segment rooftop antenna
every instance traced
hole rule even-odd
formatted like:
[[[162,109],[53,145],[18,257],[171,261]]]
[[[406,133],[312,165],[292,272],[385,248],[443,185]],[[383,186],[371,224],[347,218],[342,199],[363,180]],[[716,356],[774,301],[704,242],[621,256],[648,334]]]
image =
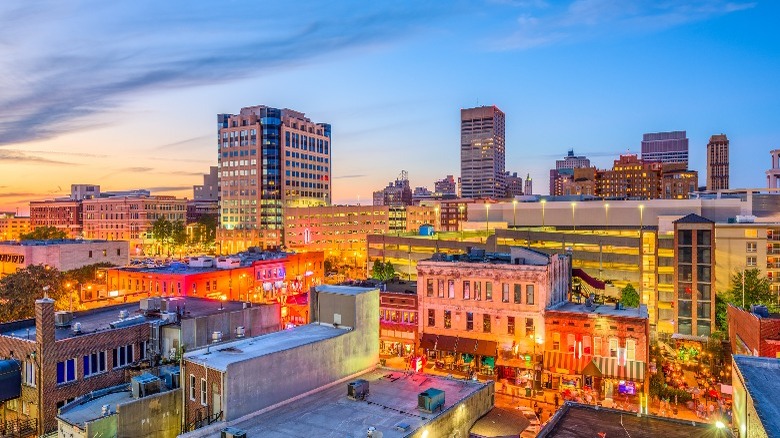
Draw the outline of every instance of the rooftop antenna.
[[[51,288],[49,287],[51,286],[47,285],[43,287],[44,297],[42,298],[48,299],[48,290]]]

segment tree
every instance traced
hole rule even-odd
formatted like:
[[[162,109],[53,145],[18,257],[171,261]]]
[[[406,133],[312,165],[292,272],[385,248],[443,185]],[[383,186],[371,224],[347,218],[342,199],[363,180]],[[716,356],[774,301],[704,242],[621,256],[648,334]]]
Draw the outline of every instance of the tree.
[[[395,271],[394,267],[391,262],[383,262],[377,258],[373,263],[371,277],[377,280],[382,281],[386,281],[390,280],[395,277]]]
[[[184,246],[187,242],[187,230],[186,226],[183,221],[177,221],[171,223],[170,242],[173,247],[175,252],[178,247]]]
[[[629,282],[621,291],[621,298],[620,300],[623,305],[627,307],[639,307],[640,303],[640,298],[638,293],[633,286]]]
[[[45,226],[43,227],[37,227],[32,231],[28,233],[20,235],[20,240],[61,240],[67,238],[67,233],[54,227]]]
[[[777,306],[777,297],[770,289],[770,282],[768,278],[762,276],[760,270],[753,268],[744,271],[744,306],[749,309],[751,305],[764,305],[773,308]],[[741,307],[743,304],[743,271],[738,271],[732,275],[728,292],[732,304]]]
[[[5,322],[22,319],[33,318],[35,313],[34,301],[44,296],[44,288],[48,287],[47,293],[49,297],[56,300],[58,309],[67,309],[68,305],[60,299],[67,295],[63,292],[62,275],[57,269],[36,265],[32,265],[24,269],[21,269],[0,279],[0,301],[4,304],[0,306],[0,322]]]
[[[163,247],[168,245],[172,237],[172,232],[173,230],[172,223],[164,217],[160,217],[153,222],[151,229],[152,239],[156,242],[159,247]],[[159,249],[158,252],[159,255]]]

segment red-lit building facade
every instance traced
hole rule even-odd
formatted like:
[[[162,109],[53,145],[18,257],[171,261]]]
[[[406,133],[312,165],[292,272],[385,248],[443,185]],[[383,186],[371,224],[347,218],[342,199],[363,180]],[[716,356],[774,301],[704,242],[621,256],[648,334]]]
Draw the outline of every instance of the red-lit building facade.
[[[567,303],[545,311],[545,336],[542,383],[545,387],[553,389],[588,388],[597,390],[603,398],[611,398],[621,393],[638,394],[644,387],[648,357],[649,318],[646,306],[616,309],[614,305],[591,305]]]
[[[732,354],[780,358],[780,314],[768,314],[761,315],[747,311],[732,305],[728,305],[727,312],[729,336]]]
[[[386,283],[380,291],[380,354],[384,356],[401,356],[406,357],[414,352],[414,348],[418,341],[418,311],[417,286],[416,282],[399,280]]]

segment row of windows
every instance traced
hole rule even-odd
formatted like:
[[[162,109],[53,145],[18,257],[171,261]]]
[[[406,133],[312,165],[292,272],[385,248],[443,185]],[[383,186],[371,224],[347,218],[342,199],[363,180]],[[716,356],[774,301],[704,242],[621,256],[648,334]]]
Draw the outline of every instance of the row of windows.
[[[461,291],[463,300],[469,300],[473,299],[478,301],[483,299],[483,283],[484,285],[484,300],[489,301],[493,301],[493,282],[487,281],[484,282],[471,280],[465,280],[461,282]],[[456,295],[456,281],[452,279],[436,279],[428,278],[426,281],[426,297],[434,297],[434,285],[437,285],[436,289],[438,298],[445,298],[445,292],[448,299],[455,299]],[[523,304],[523,288],[521,284],[500,283],[501,287],[501,301],[505,303],[513,302],[515,304]],[[535,301],[535,289],[533,284],[527,284],[525,287],[525,304],[530,305],[534,305]]]
[[[493,321],[492,315],[488,314],[482,314],[482,332],[489,333],[492,331]],[[452,310],[443,310],[443,329],[452,329]],[[534,318],[525,318],[525,336],[531,336],[535,335]],[[466,320],[465,327],[466,331],[474,331],[474,321],[475,317],[473,312],[466,312]],[[429,327],[436,327],[437,321],[435,309],[428,309],[427,316],[427,322]],[[514,316],[507,316],[507,334],[514,335],[515,333],[516,321]]]
[[[380,321],[401,323],[418,324],[418,313],[415,311],[408,311],[392,310],[380,309]]]
[[[83,377],[85,378],[106,372],[108,368],[106,359],[107,351],[99,351],[82,356],[82,363]],[[57,384],[63,384],[72,382],[77,380],[77,358],[72,358],[57,363]],[[116,369],[128,366],[134,362],[134,344],[129,344],[112,349],[113,368]],[[36,380],[33,364],[25,365],[25,383],[29,386],[35,386]],[[140,344],[140,350],[138,356],[138,360],[143,360],[146,356],[146,340]]]
[[[578,343],[575,335],[570,333],[566,335],[565,344],[562,344],[561,332],[552,332],[552,351],[564,351],[570,353],[580,352],[577,350],[581,347],[581,353],[586,356],[600,356],[617,358],[620,351],[620,343],[618,338],[614,337],[608,338],[607,349],[602,352],[603,343],[603,339],[599,337],[582,336],[582,340]],[[625,356],[627,360],[636,360],[636,340],[632,339],[626,339],[624,343]]]
[[[207,383],[205,378],[200,378],[200,402],[203,406],[207,406]],[[191,401],[195,401],[197,389],[196,384],[197,383],[196,378],[194,374],[190,374],[189,397]]]

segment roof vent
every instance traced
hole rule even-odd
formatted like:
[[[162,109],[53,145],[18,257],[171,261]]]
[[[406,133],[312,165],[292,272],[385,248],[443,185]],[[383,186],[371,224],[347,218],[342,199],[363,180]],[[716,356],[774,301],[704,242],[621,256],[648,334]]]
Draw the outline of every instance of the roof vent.
[[[245,335],[245,327],[243,326],[237,326],[235,330],[236,334],[235,332],[237,338],[243,338]]]
[[[214,331],[212,334],[212,343],[218,343],[222,341],[223,333],[220,331]]]
[[[129,312],[126,310],[120,310],[119,315],[119,320],[123,320],[128,318],[129,316]]]
[[[110,405],[106,404],[104,405],[102,405],[102,409],[101,410],[102,416],[106,416],[111,414],[111,410]]]
[[[77,334],[82,334],[82,324],[79,322],[77,322],[72,325],[72,330],[74,334],[79,335]]]
[[[70,326],[73,319],[73,313],[65,311],[59,311],[55,312],[54,319],[55,327],[62,328]]]

